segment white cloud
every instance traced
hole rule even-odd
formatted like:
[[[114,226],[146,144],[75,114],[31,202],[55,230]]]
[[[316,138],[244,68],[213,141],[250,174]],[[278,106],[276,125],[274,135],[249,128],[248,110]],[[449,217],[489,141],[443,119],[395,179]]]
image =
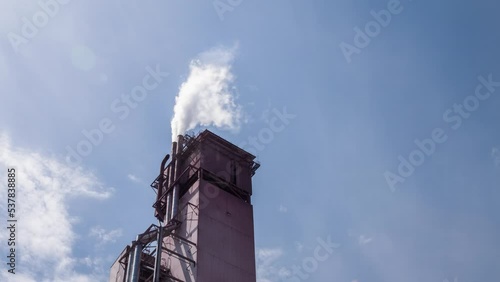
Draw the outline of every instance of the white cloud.
[[[81,266],[86,266],[91,272],[96,273],[105,273],[106,277],[102,277],[107,280],[107,276],[109,269],[109,267],[115,259],[105,259],[101,257],[92,257],[88,256],[83,258],[78,259],[78,264]]]
[[[283,251],[279,248],[275,248],[269,249],[263,248],[265,249],[257,249],[256,253],[257,271],[257,282],[269,282],[278,281],[277,278],[285,269],[279,269],[275,266],[275,262],[283,255]],[[283,273],[284,276],[287,273]]]
[[[105,229],[99,226],[95,226],[93,227],[92,227],[89,233],[89,236],[94,237],[96,237],[99,241],[98,245],[102,245],[108,243],[112,243],[116,242],[116,238],[117,239],[123,235],[123,233],[121,229],[116,229],[108,231]]]
[[[141,183],[143,181],[140,178],[132,174],[128,174],[127,176],[129,180],[130,180],[137,183]]]
[[[75,219],[68,212],[67,203],[68,199],[85,197],[100,200],[109,198],[112,193],[112,189],[104,187],[97,177],[80,167],[70,168],[65,163],[52,156],[47,156],[25,149],[13,147],[7,135],[0,133],[0,171],[5,172],[7,167],[15,167],[18,185],[16,197],[18,222],[17,231],[17,268],[16,281],[103,281],[102,273],[81,274],[74,270],[79,261],[74,255],[72,249],[75,243],[76,237],[74,230]],[[0,210],[6,211],[6,173],[0,173]],[[8,281],[12,278],[8,272],[2,271],[0,275],[0,281]],[[5,242],[7,236],[5,232],[0,232],[0,241]]]

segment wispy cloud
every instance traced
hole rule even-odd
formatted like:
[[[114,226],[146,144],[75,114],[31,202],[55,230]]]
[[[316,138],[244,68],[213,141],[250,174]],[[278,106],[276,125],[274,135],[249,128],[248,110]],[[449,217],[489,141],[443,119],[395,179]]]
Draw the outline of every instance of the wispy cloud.
[[[142,180],[138,177],[132,174],[128,174],[127,177],[130,180],[136,183],[142,183]]]
[[[96,226],[92,227],[89,233],[89,236],[97,238],[99,241],[98,245],[102,245],[108,243],[112,243],[116,242],[116,239],[120,238],[123,234],[122,230],[120,229],[116,229],[107,231],[107,230],[99,226]]]
[[[103,281],[107,281],[107,276],[109,269],[109,265],[113,262],[115,258],[113,257],[105,259],[102,257],[98,257],[100,256],[94,257],[89,256],[82,258],[78,259],[78,264],[81,266],[85,266],[88,270],[89,271],[93,273],[103,273],[101,280]]]
[[[279,258],[283,256],[283,251],[279,248],[263,248],[256,250],[257,276],[257,282],[272,282],[276,280],[282,270],[278,269],[275,265],[275,263]]]
[[[77,237],[74,228],[75,222],[69,212],[67,206],[68,198],[83,197],[99,200],[107,199],[112,195],[113,189],[105,187],[96,176],[80,167],[74,168],[68,167],[65,162],[51,156],[46,156],[30,150],[12,146],[8,136],[0,133],[0,167],[4,168],[14,166],[17,170],[17,175],[19,186],[16,197],[19,207],[17,214],[19,224],[17,232],[20,244],[17,248],[19,272],[16,276],[17,281],[97,281],[102,280],[102,273],[81,274],[75,270],[79,260],[74,256],[73,249]],[[0,174],[0,191],[6,191],[6,174]],[[0,274],[0,281],[12,281],[9,273],[3,270]],[[6,193],[2,192],[0,196],[0,209],[5,210]],[[6,238],[6,232],[0,232],[0,241],[5,242]]]

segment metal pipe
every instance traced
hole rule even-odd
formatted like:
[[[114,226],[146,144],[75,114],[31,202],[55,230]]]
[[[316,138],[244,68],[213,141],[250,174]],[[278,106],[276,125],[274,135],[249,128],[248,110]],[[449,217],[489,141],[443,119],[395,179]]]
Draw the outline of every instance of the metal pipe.
[[[157,246],[155,264],[154,268],[153,281],[155,282],[159,282],[160,276],[161,260],[162,252],[163,232],[163,228],[162,223],[163,222],[159,221],[159,224],[157,236]]]
[[[167,223],[170,221],[171,217],[171,192],[168,192],[169,189],[174,178],[174,168],[173,164],[174,164],[177,145],[177,143],[173,141],[172,146],[172,150],[171,155],[172,153],[172,159],[170,164],[167,169],[168,171],[166,182],[166,194],[167,192],[166,199],[166,215],[165,222]]]
[[[158,202],[162,197],[163,195],[164,185],[164,174],[166,162],[167,162],[170,156],[168,153],[161,162],[160,171],[158,182],[158,187],[156,203],[155,218],[156,216],[158,220],[163,221],[165,218],[165,213],[164,215],[161,208],[162,204]]]
[[[172,193],[168,193],[166,197],[166,218],[165,222],[168,223],[170,220],[172,216],[171,213],[172,197],[171,198]]]
[[[176,164],[176,159],[178,146],[177,142],[174,141],[172,144],[172,150],[171,155],[172,153],[172,158],[171,162],[169,166],[169,182],[167,187],[170,188],[175,181],[176,179],[176,170],[175,172]],[[174,215],[172,211],[173,211],[172,207],[174,203],[174,199],[172,196],[173,191],[172,191],[166,196],[170,199],[168,199],[169,203],[169,209],[167,212],[167,223],[172,219],[173,215]]]
[[[183,141],[184,139],[182,135],[178,135],[177,148],[176,155],[175,153],[174,173],[173,173],[175,176],[174,181],[176,181],[180,174],[180,167],[179,156],[182,151]],[[178,211],[179,193],[180,188],[178,183],[173,187],[172,196],[172,203],[171,214],[171,218],[175,217]]]
[[[174,218],[176,215],[178,211],[179,192],[179,186],[180,185],[176,184],[173,189],[172,194],[172,203],[171,214],[171,218]]]
[[[170,187],[174,182],[176,178],[176,171],[175,173],[176,164],[177,146],[177,142],[173,142],[172,145],[172,153],[171,151],[172,156],[172,160],[169,166],[170,169],[169,174],[169,182],[168,187]]]
[[[130,267],[129,277],[128,278],[128,282],[138,282],[139,280],[139,276],[141,260],[141,257],[143,246],[141,242],[139,242],[139,236],[138,234],[136,241],[137,241],[133,251],[132,259],[133,260],[129,261],[128,267]]]
[[[176,155],[177,151],[177,149],[178,145],[176,141],[172,142],[172,153],[171,151],[172,157],[172,161],[175,161],[175,159],[174,159]]]
[[[127,266],[126,270],[125,281],[128,282],[130,281],[130,275],[132,267],[131,267],[133,259],[134,259],[134,252],[135,248],[130,250],[129,249],[129,253],[127,261]],[[133,247],[133,242],[132,245]]]
[[[182,151],[184,143],[184,136],[182,135],[178,135],[177,138],[178,138],[177,143],[177,149],[176,154],[179,155],[183,152]]]

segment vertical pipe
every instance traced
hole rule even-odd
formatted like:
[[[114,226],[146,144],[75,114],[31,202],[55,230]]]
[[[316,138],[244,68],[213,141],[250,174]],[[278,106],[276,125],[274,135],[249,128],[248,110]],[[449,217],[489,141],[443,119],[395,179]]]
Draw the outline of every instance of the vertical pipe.
[[[171,214],[171,218],[173,218],[176,216],[178,209],[179,191],[179,186],[180,185],[176,184],[173,189],[172,194],[172,203]]]
[[[169,176],[170,178],[168,186],[167,190],[173,184],[176,178],[176,174],[175,170],[176,166],[177,145],[177,142],[173,142],[172,145],[172,158],[169,168],[170,166]]]
[[[158,221],[163,221],[161,222],[165,223],[169,221],[169,214],[171,202],[170,201],[170,195],[168,192],[169,183],[170,175],[169,176],[170,170],[168,166],[165,169],[166,173],[166,176],[164,180],[164,192],[165,196],[164,194],[165,209],[165,211],[164,218],[161,220]]]
[[[157,246],[155,263],[154,270],[153,278],[153,282],[159,282],[160,276],[161,259],[162,253],[163,230],[163,228],[162,223],[160,220],[157,235]]]
[[[181,171],[180,167],[179,156],[182,150],[183,144],[183,136],[178,134],[177,149],[175,156],[175,164],[174,162],[175,170],[174,168],[175,181],[180,175]],[[172,199],[171,218],[175,217],[178,211],[179,192],[180,188],[178,184],[175,184],[172,193]]]
[[[172,153],[171,151],[172,157],[171,163],[167,168],[167,172],[168,170],[167,176],[165,187],[166,193],[167,193],[165,198],[166,208],[166,216],[164,221],[167,225],[171,218],[171,192],[168,192],[169,189],[171,185],[173,169],[172,171],[172,163],[174,160],[175,151],[174,150],[176,144],[172,144]]]
[[[169,183],[167,187],[169,188],[172,186],[176,179],[176,170],[175,172],[176,164],[176,159],[178,146],[177,142],[173,142],[172,145],[172,153],[171,151],[172,156],[172,160],[169,166]],[[172,191],[167,195],[169,198],[169,210],[167,211],[168,217],[168,222],[172,219],[174,215],[173,210],[174,212],[173,206],[175,201],[173,196],[172,198],[173,191]]]
[[[175,180],[175,165],[174,167],[175,161],[175,156],[170,163],[169,170],[169,178],[168,182],[167,189],[170,189]],[[167,195],[168,206],[167,215],[167,224],[172,218],[172,191],[170,191]],[[172,154],[176,155],[175,154],[174,152],[172,147]]]
[[[172,200],[171,193],[168,193],[166,197],[166,219],[165,221],[167,225],[170,220],[171,218],[171,208]]]
[[[130,281],[130,278],[134,256],[135,247],[130,247],[129,253],[127,261],[127,266],[126,270],[125,281],[128,282]],[[132,246],[133,246],[134,241],[133,243],[132,241]]]
[[[128,282],[138,282],[139,280],[140,265],[141,261],[142,247],[143,249],[142,243],[139,242],[139,236],[138,234],[136,244],[133,250],[132,260],[129,260],[128,268],[129,266],[130,268]]]
[[[179,156],[182,152],[182,151],[184,143],[184,139],[183,135],[178,135],[177,146],[177,150],[176,152]]]

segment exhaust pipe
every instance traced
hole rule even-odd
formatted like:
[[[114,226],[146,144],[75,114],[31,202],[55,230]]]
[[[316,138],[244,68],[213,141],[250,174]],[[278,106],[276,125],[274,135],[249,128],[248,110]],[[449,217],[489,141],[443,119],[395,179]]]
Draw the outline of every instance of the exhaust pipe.
[[[182,151],[183,144],[184,138],[182,135],[178,135],[178,141],[176,145],[177,146],[177,150],[173,159],[174,163],[174,171],[173,176],[175,176],[174,181],[180,176],[180,171],[178,157]],[[173,189],[172,194],[171,216],[171,219],[175,217],[178,211],[179,193],[180,188],[178,184],[176,184]]]
[[[172,158],[171,162],[169,166],[169,178],[167,187],[170,188],[172,184],[173,184],[176,178],[175,172],[175,168],[177,151],[177,142],[173,142],[172,144],[172,148],[171,155],[172,153]],[[167,214],[167,223],[171,220],[173,216],[172,211],[173,202],[172,192],[173,194],[172,190],[171,192],[167,194],[168,207]]]
[[[176,178],[175,167],[176,169],[176,165],[177,147],[177,142],[173,142],[172,145],[172,150],[171,155],[172,153],[172,158],[169,168],[170,166],[169,177],[170,177],[169,182],[170,180],[168,187],[170,187],[174,182]]]

